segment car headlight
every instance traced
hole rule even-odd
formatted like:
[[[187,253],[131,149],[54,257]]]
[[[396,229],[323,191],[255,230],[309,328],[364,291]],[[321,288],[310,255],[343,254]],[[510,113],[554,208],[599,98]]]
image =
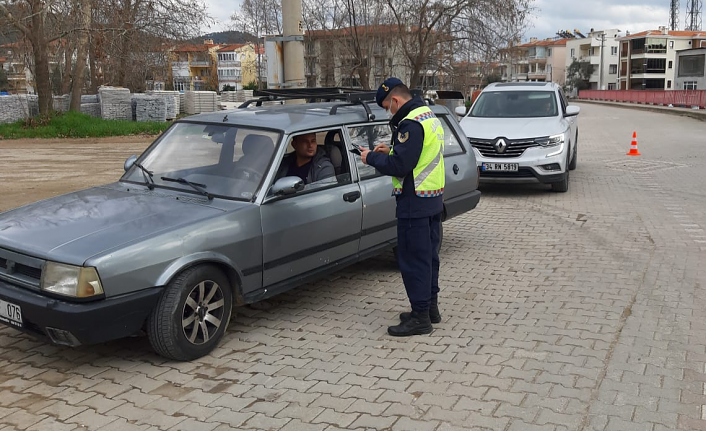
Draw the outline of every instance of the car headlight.
[[[551,147],[563,144],[564,142],[564,134],[557,134],[559,135],[554,135],[547,138],[542,138],[536,139],[537,144],[538,144],[543,147]]]
[[[44,267],[40,285],[41,289],[45,291],[76,298],[86,298],[103,294],[104,292],[96,269],[92,267],[81,267],[51,262],[47,262]]]

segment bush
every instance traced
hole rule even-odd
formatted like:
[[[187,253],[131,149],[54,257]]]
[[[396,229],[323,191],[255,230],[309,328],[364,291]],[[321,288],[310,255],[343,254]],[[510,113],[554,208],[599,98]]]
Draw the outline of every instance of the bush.
[[[136,122],[121,120],[104,120],[76,112],[68,112],[64,113],[55,113],[50,116],[35,117],[10,124],[0,124],[0,139],[37,138],[75,138],[138,135],[157,135],[167,129],[171,123],[143,122]]]

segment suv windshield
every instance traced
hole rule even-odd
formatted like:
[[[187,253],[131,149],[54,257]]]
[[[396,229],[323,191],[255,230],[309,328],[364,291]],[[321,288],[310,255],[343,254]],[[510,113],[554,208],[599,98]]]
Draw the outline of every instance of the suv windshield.
[[[489,91],[481,93],[468,116],[472,117],[503,118],[548,117],[557,116],[557,107],[555,93],[552,91]]]
[[[235,126],[187,123],[177,123],[166,131],[164,136],[141,156],[139,162],[148,171],[152,172],[155,186],[180,188],[187,192],[200,193],[188,184],[196,184],[211,195],[238,199],[251,200],[267,173],[275,148],[275,144],[281,139],[281,133]],[[141,183],[145,182],[143,171],[135,164],[120,180]]]

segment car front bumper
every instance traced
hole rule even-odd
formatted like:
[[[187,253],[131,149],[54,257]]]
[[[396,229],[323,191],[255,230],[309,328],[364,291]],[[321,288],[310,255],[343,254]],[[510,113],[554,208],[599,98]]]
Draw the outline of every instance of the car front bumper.
[[[481,183],[526,183],[530,184],[535,183],[548,184],[563,181],[568,172],[568,167],[566,153],[567,149],[565,144],[560,147],[546,148],[529,148],[521,157],[503,158],[484,157],[475,149],[477,164],[480,170],[480,175],[479,179]],[[496,163],[515,163],[519,165],[518,171],[483,171],[482,166],[485,162]],[[551,164],[558,165],[558,169],[549,170],[544,167]],[[555,154],[550,156],[547,154]]]
[[[90,302],[71,302],[50,297],[0,281],[0,299],[20,307],[22,319],[21,325],[2,318],[0,322],[27,333],[45,337],[56,344],[74,346],[99,343],[131,335],[139,331],[147,317],[159,299],[163,288],[151,288],[128,294]]]

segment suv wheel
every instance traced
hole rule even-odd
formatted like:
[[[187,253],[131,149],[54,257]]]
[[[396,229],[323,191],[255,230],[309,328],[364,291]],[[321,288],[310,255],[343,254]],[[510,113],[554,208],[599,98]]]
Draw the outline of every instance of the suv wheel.
[[[570,167],[568,162],[567,164],[567,168],[563,180],[551,184],[552,188],[553,191],[558,192],[567,192],[568,190],[569,185]],[[568,154],[567,153],[567,163],[569,159]]]
[[[574,144],[574,151],[571,160],[569,164],[569,169],[571,170],[575,170],[577,166],[577,162],[578,142],[578,130],[577,132]]]
[[[232,311],[232,289],[226,276],[216,267],[209,265],[201,265],[186,270],[173,279],[168,285],[159,302],[149,317],[147,323],[147,334],[152,348],[159,354],[170,359],[182,361],[192,360],[208,354],[215,348],[227,329]]]

